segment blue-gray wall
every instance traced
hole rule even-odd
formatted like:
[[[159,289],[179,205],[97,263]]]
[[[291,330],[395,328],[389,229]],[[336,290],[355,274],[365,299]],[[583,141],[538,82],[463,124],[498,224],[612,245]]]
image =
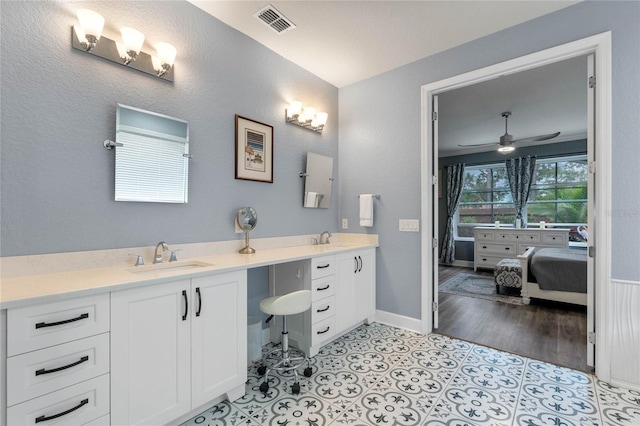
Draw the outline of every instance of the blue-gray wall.
[[[303,180],[297,175],[305,168],[307,151],[334,157],[338,166],[338,89],[184,1],[104,2],[2,2],[1,27],[1,236],[0,255],[5,256],[153,245],[163,239],[170,244],[240,239],[243,235],[234,233],[233,222],[237,208],[250,204],[260,216],[253,238],[336,231],[338,211],[337,178],[331,209],[303,209]],[[115,115],[117,102],[187,120],[190,128],[189,204],[128,203],[114,201],[114,152],[103,149],[102,141],[115,138]],[[121,26],[131,26],[146,34],[145,52],[153,52],[153,43],[169,40],[178,50],[173,84],[71,48],[71,27],[76,21],[75,10],[84,7],[92,9],[106,17],[105,35],[115,39]],[[234,180],[234,114],[239,114],[274,126],[274,184]],[[299,100],[329,113],[329,120],[322,135],[285,123],[284,111],[291,100]]]
[[[446,171],[445,167],[449,165],[461,163],[468,165],[472,165],[496,163],[504,162],[506,158],[521,156],[536,156],[540,158],[545,157],[587,153],[587,142],[584,138],[583,140],[541,145],[537,146],[519,148],[511,155],[505,155],[500,153],[495,150],[486,152],[463,155],[440,157],[438,161],[439,168],[443,170],[442,182],[443,188],[443,197],[439,199],[438,209],[439,213],[438,235],[439,241],[443,241],[446,223]],[[455,259],[461,261],[474,261],[474,245],[473,241],[456,241],[455,246]]]
[[[375,226],[366,230],[380,235],[377,268],[377,309],[420,319],[421,311],[420,265],[421,259],[419,234],[398,232],[398,219],[420,217],[420,89],[423,85],[606,31],[612,31],[612,78],[613,82],[612,147],[612,278],[640,281],[640,178],[638,164],[640,152],[640,2],[587,1],[426,58],[340,90],[340,185],[340,215],[355,223],[358,216],[356,197],[360,192],[375,192],[382,196],[376,210]]]

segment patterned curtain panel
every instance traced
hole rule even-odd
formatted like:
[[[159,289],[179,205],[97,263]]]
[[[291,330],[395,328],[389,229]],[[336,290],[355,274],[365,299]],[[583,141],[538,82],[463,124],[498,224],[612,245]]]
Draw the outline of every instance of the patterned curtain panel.
[[[441,262],[447,264],[453,263],[455,259],[454,255],[455,251],[454,230],[454,215],[458,208],[462,191],[464,170],[464,164],[456,164],[446,167],[447,171],[446,205],[447,209],[447,219],[444,237],[440,257]]]
[[[517,219],[521,219],[521,227],[527,228],[527,212],[526,208],[535,170],[535,165],[536,161],[535,157],[528,156],[526,157],[518,157],[505,160],[509,184],[516,212],[514,223],[514,228]]]

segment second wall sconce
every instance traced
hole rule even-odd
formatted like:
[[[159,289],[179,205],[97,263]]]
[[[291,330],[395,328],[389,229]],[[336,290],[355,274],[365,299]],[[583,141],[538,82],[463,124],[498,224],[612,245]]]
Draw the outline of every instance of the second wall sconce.
[[[104,24],[104,18],[99,14],[89,9],[81,9],[77,10],[78,22],[72,29],[72,46],[77,49],[108,60],[169,81],[173,81],[173,66],[177,51],[173,46],[167,43],[157,43],[156,48],[156,55],[151,55],[142,51],[145,36],[139,31],[129,27],[121,27],[121,41],[112,40],[102,35]]]
[[[328,114],[324,112],[316,112],[316,108],[312,107],[304,107],[301,101],[293,101],[285,111],[286,115],[286,121],[289,123],[298,125],[321,134],[328,118]]]

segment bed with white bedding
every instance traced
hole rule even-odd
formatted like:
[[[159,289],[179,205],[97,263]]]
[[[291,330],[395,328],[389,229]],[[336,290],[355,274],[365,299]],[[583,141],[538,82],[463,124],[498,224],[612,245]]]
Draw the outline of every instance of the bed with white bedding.
[[[535,298],[582,305],[587,305],[587,256],[585,251],[557,248],[541,248],[529,247],[524,254],[518,256],[522,270],[522,288],[521,295],[525,304],[529,304],[531,298]]]

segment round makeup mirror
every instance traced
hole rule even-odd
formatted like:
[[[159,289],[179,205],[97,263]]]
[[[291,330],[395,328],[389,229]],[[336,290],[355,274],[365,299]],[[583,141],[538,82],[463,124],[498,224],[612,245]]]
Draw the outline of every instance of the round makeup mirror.
[[[245,232],[245,247],[238,251],[242,254],[251,254],[255,253],[255,249],[251,248],[249,244],[249,231],[253,230],[257,223],[257,214],[254,208],[250,207],[244,207],[239,209],[237,215],[236,219],[239,227]]]

